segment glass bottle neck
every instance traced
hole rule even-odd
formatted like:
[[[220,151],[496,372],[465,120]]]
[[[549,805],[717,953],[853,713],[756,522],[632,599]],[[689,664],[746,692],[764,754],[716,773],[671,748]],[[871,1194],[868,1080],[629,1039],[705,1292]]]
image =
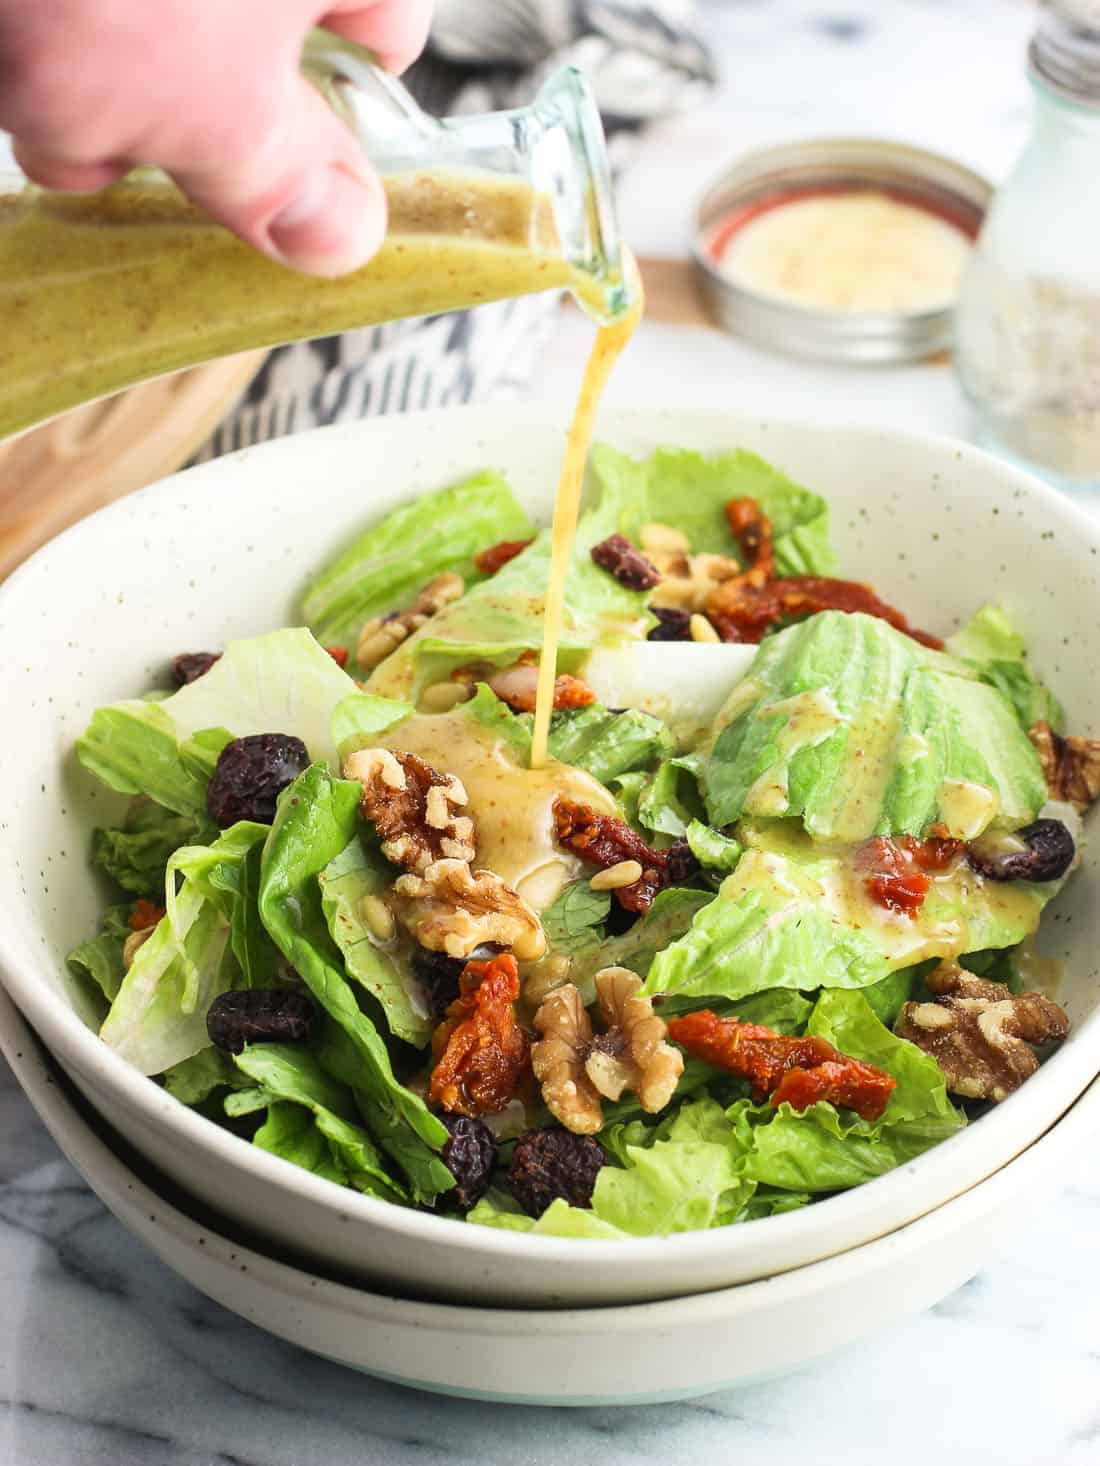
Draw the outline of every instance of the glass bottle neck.
[[[582,72],[567,66],[551,77],[530,107],[437,120],[424,113],[400,81],[377,66],[368,51],[324,31],[314,31],[303,54],[303,70],[350,127],[382,176],[436,172],[527,185],[531,206],[527,223],[529,247],[563,256],[574,277],[574,292],[583,308],[601,323],[622,316],[634,302],[624,268],[603,129],[594,99]],[[468,218],[469,233],[476,237],[483,227],[475,209]],[[455,233],[463,233],[463,220],[455,220]]]

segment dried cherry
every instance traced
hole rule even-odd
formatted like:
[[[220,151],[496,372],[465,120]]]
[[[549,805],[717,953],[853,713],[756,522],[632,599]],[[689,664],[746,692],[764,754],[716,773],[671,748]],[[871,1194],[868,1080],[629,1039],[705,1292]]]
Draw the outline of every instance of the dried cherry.
[[[224,829],[241,820],[269,823],[274,819],[277,797],[282,790],[309,767],[310,759],[304,743],[292,735],[269,733],[249,736],[233,740],[221,752],[207,788],[207,806],[210,816],[219,827]]]
[[[651,606],[650,610],[658,619],[658,624],[647,633],[647,640],[660,642],[673,641],[688,641],[692,639],[690,629],[691,613],[685,610],[670,608]]]
[[[221,653],[203,652],[178,654],[172,662],[172,675],[176,687],[181,687],[195,681],[207,672],[221,658]]]
[[[417,946],[411,960],[413,972],[428,987],[433,1015],[438,1019],[442,1019],[451,1005],[459,996],[461,975],[466,964],[464,960],[450,957],[446,953]]]
[[[314,1004],[306,994],[292,988],[229,991],[218,996],[209,1007],[206,1021],[209,1038],[216,1047],[231,1054],[239,1054],[249,1042],[303,1042],[309,1038],[315,1017]]]
[[[442,1160],[455,1179],[455,1189],[445,1194],[444,1200],[464,1213],[469,1211],[488,1189],[497,1154],[497,1141],[487,1125],[479,1119],[462,1115],[444,1114],[441,1119],[451,1135],[442,1150]]]
[[[609,572],[618,583],[629,589],[640,591],[652,589],[660,583],[661,575],[652,562],[620,534],[613,534],[591,548],[590,555],[595,564]]]
[[[578,1135],[558,1125],[525,1132],[516,1143],[509,1172],[509,1185],[514,1197],[528,1214],[537,1219],[556,1199],[562,1199],[572,1206],[586,1208],[590,1206],[597,1177],[605,1162],[604,1151],[592,1137]]]
[[[682,838],[676,840],[664,850],[666,862],[665,873],[667,886],[684,886],[700,873],[700,865],[687,840]]]
[[[995,881],[1025,880],[1033,882],[1047,882],[1059,879],[1071,866],[1076,854],[1076,845],[1068,828],[1059,820],[1047,818],[1037,820],[1014,832],[1017,839],[1025,842],[1025,850],[1008,849],[988,855],[980,842],[967,848],[968,863],[985,878]]]

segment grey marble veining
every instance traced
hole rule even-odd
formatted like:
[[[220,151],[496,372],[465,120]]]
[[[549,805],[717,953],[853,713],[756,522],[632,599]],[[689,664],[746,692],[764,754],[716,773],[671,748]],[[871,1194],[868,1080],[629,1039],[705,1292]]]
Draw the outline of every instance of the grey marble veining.
[[[177,1278],[111,1218],[59,1154],[0,1061],[0,1466],[489,1466],[720,1466],[745,1460],[835,1466],[1100,1466],[1100,1151],[1081,1156],[1060,1194],[1038,1196],[1013,1235],[992,1239],[989,1264],[974,1280],[928,1313],[789,1377],[684,1405],[572,1411],[489,1406],[416,1394],[319,1361],[239,1320]],[[951,149],[999,177],[1023,139],[1027,98],[1020,62],[1034,8],[1024,0],[702,0],[726,70],[721,93],[705,114],[668,124],[641,151],[623,194],[629,234],[641,249],[670,254],[679,250],[689,203],[723,157],[738,148],[802,133],[872,129]],[[831,373],[765,359],[720,338],[645,327],[620,374],[620,396],[664,395],[713,401],[721,383],[735,380],[738,396],[791,413],[818,408],[826,386],[830,412],[962,432],[966,423],[948,373],[933,367],[886,373]],[[583,340],[569,325],[547,363],[541,390],[571,394]]]

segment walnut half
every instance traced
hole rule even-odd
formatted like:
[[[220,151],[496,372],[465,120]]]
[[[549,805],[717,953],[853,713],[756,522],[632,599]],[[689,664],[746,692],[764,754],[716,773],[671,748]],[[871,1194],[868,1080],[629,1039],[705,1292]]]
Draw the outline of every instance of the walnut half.
[[[895,1033],[931,1055],[944,1073],[949,1091],[964,1098],[1001,1102],[1039,1068],[1039,1060],[1032,1046],[1063,1040],[1069,1029],[1068,1017],[1058,1005],[1036,991],[1014,996],[1004,984],[986,981],[947,961],[929,975],[925,983],[936,996],[932,1002],[906,1002],[895,1025]]]
[[[531,1049],[532,1064],[548,1108],[567,1129],[579,1134],[595,1134],[603,1124],[601,1096],[616,1102],[626,1092],[634,1093],[647,1113],[658,1113],[671,1100],[683,1071],[683,1055],[668,1042],[665,1023],[653,1013],[651,999],[640,994],[641,980],[626,968],[612,967],[599,972],[594,980],[606,1032],[596,1036],[578,989],[569,983],[549,993],[533,1019],[541,1038]]]
[[[460,812],[469,800],[463,785],[455,776],[441,774],[414,754],[373,747],[351,754],[344,763],[344,776],[362,784],[361,813],[375,826],[385,858],[409,871],[422,872],[441,858],[472,862],[476,851],[473,819]]]
[[[1045,721],[1038,721],[1029,731],[1029,736],[1039,755],[1051,799],[1069,803],[1082,813],[1100,796],[1100,740],[1059,736]]]
[[[543,955],[547,941],[538,916],[502,878],[488,870],[471,871],[468,861],[448,857],[431,863],[422,873],[409,873],[398,878],[391,891],[396,918],[406,927],[420,946],[464,960],[479,946],[490,944],[510,949],[519,961],[535,961]]]

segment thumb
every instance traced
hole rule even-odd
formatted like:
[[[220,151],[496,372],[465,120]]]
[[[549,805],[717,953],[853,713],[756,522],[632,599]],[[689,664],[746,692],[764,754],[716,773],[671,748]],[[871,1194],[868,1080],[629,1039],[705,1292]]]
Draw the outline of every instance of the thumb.
[[[228,161],[211,161],[204,167],[171,169],[178,184],[207,213],[264,253],[297,270],[320,276],[338,276],[364,265],[382,243],[386,228],[386,198],[381,182],[353,135],[304,79],[296,75],[274,112],[275,124],[265,129],[248,128],[253,145],[244,147]]]

